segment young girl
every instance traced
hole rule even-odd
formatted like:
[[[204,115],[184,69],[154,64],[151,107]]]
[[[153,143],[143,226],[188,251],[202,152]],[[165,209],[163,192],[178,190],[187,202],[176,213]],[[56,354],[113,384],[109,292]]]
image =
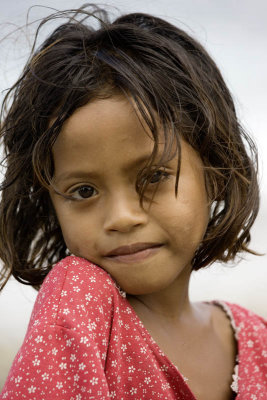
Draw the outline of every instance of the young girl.
[[[31,57],[18,81],[4,99],[1,133],[5,149],[6,173],[2,186],[0,255],[3,262],[3,287],[11,274],[20,282],[40,288],[24,342],[14,361],[0,398],[37,400],[140,399],[267,400],[267,331],[263,319],[239,306],[223,302],[192,303],[188,296],[189,274],[218,260],[230,261],[240,252],[249,251],[250,231],[258,210],[258,190],[256,174],[256,148],[238,123],[232,99],[218,69],[201,45],[181,30],[161,19],[141,13],[129,14],[110,22],[106,12],[92,6],[74,11],[67,22],[57,28]],[[99,29],[91,27],[91,19],[99,21]]]

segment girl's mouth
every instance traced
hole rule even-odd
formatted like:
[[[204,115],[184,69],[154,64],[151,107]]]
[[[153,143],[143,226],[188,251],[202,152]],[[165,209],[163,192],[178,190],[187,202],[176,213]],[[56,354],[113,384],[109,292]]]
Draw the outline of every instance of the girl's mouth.
[[[154,243],[136,243],[136,244],[125,246],[120,247],[109,252],[105,257],[111,261],[126,263],[132,263],[143,260],[157,253],[163,245]]]

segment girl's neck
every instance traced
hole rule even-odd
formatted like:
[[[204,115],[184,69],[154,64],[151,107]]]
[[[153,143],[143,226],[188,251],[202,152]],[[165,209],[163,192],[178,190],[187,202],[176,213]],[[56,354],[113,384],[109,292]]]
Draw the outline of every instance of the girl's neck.
[[[147,294],[135,295],[127,295],[127,299],[134,309],[139,313],[148,313],[157,319],[159,318],[171,322],[181,322],[185,318],[192,317],[194,313],[194,307],[190,302],[188,293],[190,273],[188,273],[181,276],[169,286],[159,292]]]

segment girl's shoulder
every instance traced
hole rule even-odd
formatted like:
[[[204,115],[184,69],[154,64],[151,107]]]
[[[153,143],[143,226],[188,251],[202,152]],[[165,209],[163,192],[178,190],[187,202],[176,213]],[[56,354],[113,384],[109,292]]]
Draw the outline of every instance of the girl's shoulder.
[[[226,313],[231,321],[232,325],[238,330],[250,329],[256,332],[260,330],[264,330],[267,335],[267,320],[263,317],[248,309],[244,307],[237,304],[224,301],[216,300],[211,303],[219,306],[223,308]]]
[[[227,302],[215,301],[215,303],[223,308],[230,319],[235,335],[237,343],[237,362],[233,379],[232,388],[240,393],[252,396],[245,398],[265,399],[266,393],[267,359],[267,321],[263,317],[258,315],[252,311],[245,308],[239,305]]]
[[[82,319],[90,314],[94,318],[98,318],[102,315],[108,316],[112,314],[114,306],[120,297],[125,295],[117,286],[115,282],[108,273],[98,266],[83,258],[74,256],[69,256],[56,263],[45,279],[38,294],[34,307],[29,325],[41,323],[62,325],[70,329],[77,327]]]
[[[236,304],[222,301],[214,301],[213,303],[223,308],[230,320],[238,344],[239,352],[239,359],[242,355],[243,362],[248,361],[248,359],[253,359],[258,364],[257,360],[261,359],[267,374],[267,320],[263,317],[258,315],[252,311]]]
[[[108,388],[104,371],[113,319],[113,311],[120,295],[115,283],[109,275],[99,267],[82,258],[71,256],[62,260],[54,266],[45,279],[37,297],[24,341],[14,361],[4,388],[2,398],[10,399],[21,398],[33,399],[72,398],[77,393],[76,399],[80,398],[81,386],[77,383],[82,382],[91,394],[90,398],[98,398],[97,393],[102,393],[104,399],[108,398]],[[88,380],[88,371],[92,372]]]
[[[61,280],[68,284],[71,281],[75,282],[79,280],[80,283],[88,283],[87,280],[97,284],[93,286],[101,286],[101,284],[106,283],[109,285],[112,285],[114,281],[108,273],[103,269],[99,266],[81,257],[72,255],[66,257],[55,264],[53,266],[51,270],[45,279],[42,287],[53,281],[53,282]],[[97,277],[97,280],[93,279]]]

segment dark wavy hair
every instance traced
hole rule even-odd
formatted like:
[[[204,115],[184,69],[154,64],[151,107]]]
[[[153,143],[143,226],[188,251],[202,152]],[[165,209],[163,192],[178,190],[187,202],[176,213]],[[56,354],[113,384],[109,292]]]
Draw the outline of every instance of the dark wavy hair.
[[[38,288],[54,263],[67,255],[67,249],[48,192],[53,174],[52,148],[64,122],[79,107],[98,98],[107,98],[118,92],[124,94],[135,103],[138,113],[148,126],[154,137],[154,147],[149,165],[151,171],[158,148],[159,129],[163,129],[166,143],[163,158],[169,154],[170,144],[176,141],[178,154],[181,160],[180,139],[186,140],[200,155],[204,164],[208,192],[212,203],[210,219],[205,236],[192,261],[192,269],[197,270],[217,260],[226,261],[234,259],[238,252],[246,251],[254,253],[248,247],[250,240],[250,229],[257,215],[259,203],[257,176],[257,153],[254,143],[239,124],[231,95],[215,63],[199,43],[182,30],[159,18],[141,13],[123,15],[111,22],[107,11],[90,3],[78,9],[56,13],[42,20],[36,34],[35,43],[40,28],[47,22],[60,17],[68,19],[53,32],[36,51],[35,44],[21,76],[6,94],[3,102],[1,116],[1,137],[4,147],[5,157],[2,163],[5,169],[0,210],[0,257],[4,263],[1,275],[2,288],[11,274],[19,281]],[[142,200],[146,187],[138,181],[136,187]],[[178,163],[176,184],[174,189],[177,196],[180,163]]]

